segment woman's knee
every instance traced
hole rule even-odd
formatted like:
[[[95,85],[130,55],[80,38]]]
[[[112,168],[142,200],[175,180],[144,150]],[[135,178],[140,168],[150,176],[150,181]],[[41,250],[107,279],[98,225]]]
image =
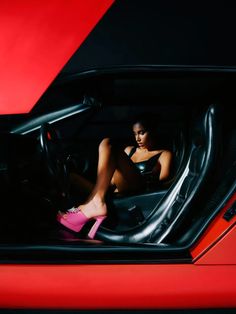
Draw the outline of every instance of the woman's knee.
[[[100,142],[99,147],[99,151],[109,148],[111,148],[112,144],[111,146],[111,139],[109,138],[105,138]]]

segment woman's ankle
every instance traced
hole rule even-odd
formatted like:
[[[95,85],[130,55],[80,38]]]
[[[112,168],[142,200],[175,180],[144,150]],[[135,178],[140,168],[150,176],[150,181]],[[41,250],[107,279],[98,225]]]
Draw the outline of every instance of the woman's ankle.
[[[107,214],[107,207],[105,201],[99,197],[96,196],[87,203],[80,206],[80,210],[89,218],[98,216],[102,216]]]
[[[99,207],[99,206],[103,206],[105,203],[105,198],[103,194],[96,193],[91,200],[92,201],[93,201],[95,205]]]

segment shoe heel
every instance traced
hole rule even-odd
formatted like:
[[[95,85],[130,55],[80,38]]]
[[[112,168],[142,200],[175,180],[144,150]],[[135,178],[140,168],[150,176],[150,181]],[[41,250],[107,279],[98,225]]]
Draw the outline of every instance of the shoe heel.
[[[103,221],[106,217],[107,216],[99,216],[94,218],[96,219],[96,220],[89,232],[88,234],[88,238],[93,239],[94,239],[96,233],[99,227]]]

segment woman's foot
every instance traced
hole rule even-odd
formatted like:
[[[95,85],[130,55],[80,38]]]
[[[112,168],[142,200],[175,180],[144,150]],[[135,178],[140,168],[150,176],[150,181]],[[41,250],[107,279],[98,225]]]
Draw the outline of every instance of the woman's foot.
[[[105,202],[100,198],[95,196],[87,203],[78,207],[74,207],[68,210],[63,214],[58,212],[57,218],[58,222],[59,222],[68,228],[78,233],[88,221],[95,219],[95,222],[92,227],[87,236],[92,239],[94,238],[98,228],[106,217],[107,212],[107,208]]]
[[[84,204],[79,206],[79,210],[87,217],[90,218],[100,216],[106,216],[107,214],[107,207],[105,201],[95,195],[88,203]]]

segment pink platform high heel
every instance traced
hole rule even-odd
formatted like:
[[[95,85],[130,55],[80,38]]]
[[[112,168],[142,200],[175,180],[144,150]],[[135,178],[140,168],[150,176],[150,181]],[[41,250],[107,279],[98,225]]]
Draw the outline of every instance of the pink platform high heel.
[[[72,209],[63,214],[63,213],[59,212],[57,216],[57,221],[66,227],[76,232],[79,232],[88,221],[95,220],[95,222],[90,230],[88,234],[88,237],[93,240],[99,227],[103,221],[107,216],[103,215],[104,216],[97,216],[89,218],[83,214],[84,213],[79,210],[79,208],[72,208]]]

